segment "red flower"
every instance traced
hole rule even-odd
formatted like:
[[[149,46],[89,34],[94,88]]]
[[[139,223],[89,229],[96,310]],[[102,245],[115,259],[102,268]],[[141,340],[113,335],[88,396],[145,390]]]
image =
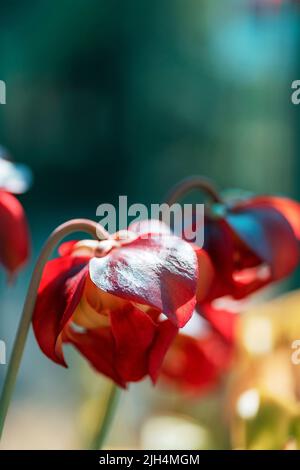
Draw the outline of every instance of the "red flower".
[[[293,200],[282,197],[260,196],[213,203],[207,208],[204,220],[204,226],[196,226],[195,221],[191,227],[193,235],[198,230],[204,230],[204,244],[203,249],[194,247],[198,259],[199,271],[206,273],[205,277],[199,278],[197,292],[197,309],[204,318],[209,321],[212,327],[228,340],[232,341],[232,313],[226,309],[216,309],[214,301],[219,298],[228,297],[239,300],[274,282],[284,279],[298,266],[300,254],[300,204]],[[186,229],[185,236],[190,239],[191,235]]]
[[[27,259],[29,254],[29,232],[23,208],[19,202],[11,193],[20,193],[25,191],[29,183],[30,175],[28,169],[21,165],[15,165],[11,162],[0,156],[0,221],[1,225],[0,240],[0,262],[7,270],[11,276],[17,272]]]
[[[300,203],[289,199],[277,197],[254,197],[244,200],[237,200],[231,203],[213,204],[210,211],[205,215],[204,230],[204,250],[208,253],[209,257],[206,264],[211,260],[210,271],[212,280],[210,286],[198,300],[201,303],[210,302],[214,299],[229,295],[236,299],[241,299],[269,284],[287,277],[297,266],[299,262],[300,218]],[[201,250],[201,261],[203,264],[203,250]]]
[[[198,271],[195,253],[188,243],[170,234],[157,223],[150,222],[130,227],[130,231],[120,232],[105,241],[90,241],[68,242],[60,247],[60,257],[48,262],[45,268],[39,290],[33,320],[33,326],[37,340],[43,352],[56,363],[66,366],[62,349],[63,343],[70,343],[80,351],[96,370],[111,378],[122,387],[126,387],[127,383],[141,380],[144,376],[149,375],[155,381],[163,358],[177,332],[191,317],[196,301],[195,295]]]
[[[168,385],[176,388],[183,393],[195,396],[201,395],[213,389],[219,384],[222,377],[228,370],[232,362],[233,356],[233,342],[227,340],[215,330],[205,324],[204,332],[191,336],[180,332],[167,353],[162,366],[161,374],[162,382]],[[236,320],[235,314],[232,319]]]

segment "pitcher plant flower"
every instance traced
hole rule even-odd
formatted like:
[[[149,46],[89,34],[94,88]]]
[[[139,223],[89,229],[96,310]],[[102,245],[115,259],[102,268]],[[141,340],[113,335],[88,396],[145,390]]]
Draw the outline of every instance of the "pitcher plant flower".
[[[58,364],[66,366],[62,346],[68,343],[74,346],[90,363],[99,372],[110,378],[121,387],[126,387],[129,382],[138,381],[149,375],[155,383],[163,359],[179,328],[184,326],[192,315],[196,302],[196,292],[198,272],[197,261],[193,248],[185,241],[169,233],[162,224],[149,222],[130,227],[129,230],[119,232],[102,241],[85,240],[68,242],[61,245],[59,250],[60,256],[46,264],[40,285],[33,316],[33,327],[39,346],[48,357]]]
[[[287,198],[267,196],[263,197],[256,196],[238,200],[230,200],[212,205],[211,210],[205,221],[205,242],[204,247],[218,271],[212,283],[212,288],[208,295],[209,300],[227,295],[231,295],[234,299],[241,299],[272,283],[283,279],[293,272],[299,263],[300,247],[300,203]]]
[[[199,299],[200,303],[211,302],[215,299],[225,296],[230,296],[236,299],[241,299],[274,282],[286,278],[298,266],[300,257],[300,203],[289,198],[276,196],[254,196],[240,192],[234,192],[220,195],[212,184],[200,177],[194,177],[178,184],[170,194],[167,201],[172,204],[192,189],[199,188],[209,192],[212,200],[207,203],[204,220],[197,228],[194,221],[190,222],[192,230],[204,230],[204,250],[209,256],[211,276],[210,288]]]
[[[6,153],[4,149],[0,147],[0,221],[1,225],[0,242],[0,262],[7,271],[11,278],[23,265],[26,261],[29,255],[29,232],[25,214],[22,206],[18,200],[13,194],[19,194],[26,191],[31,181],[31,173],[27,167],[19,164],[15,164],[6,158]]]

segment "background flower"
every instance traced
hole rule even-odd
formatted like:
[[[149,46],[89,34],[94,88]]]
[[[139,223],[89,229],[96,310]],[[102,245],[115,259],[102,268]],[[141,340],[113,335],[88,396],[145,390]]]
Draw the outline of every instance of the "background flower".
[[[169,386],[173,386],[178,390],[191,397],[198,397],[213,390],[221,383],[221,379],[228,371],[232,362],[234,348],[233,344],[226,341],[217,331],[209,330],[204,332],[198,337],[192,337],[183,333],[179,333],[170,348],[163,363],[161,374],[162,382]]]
[[[8,272],[9,276],[13,276],[22,266],[28,258],[29,254],[29,232],[24,211],[19,201],[11,193],[19,194],[25,192],[28,188],[31,182],[31,171],[24,165],[19,165],[7,160],[5,151],[2,147],[0,150],[0,222],[1,226],[0,237],[0,262]]]
[[[227,198],[224,203],[214,203],[209,206],[204,223],[204,249],[210,257],[214,271],[210,288],[205,298],[200,299],[205,303],[224,296],[231,296],[236,299],[241,299],[272,283],[283,279],[293,272],[299,263],[300,231],[300,204],[292,199],[268,196],[262,197],[243,197]],[[202,225],[199,230],[203,229]]]

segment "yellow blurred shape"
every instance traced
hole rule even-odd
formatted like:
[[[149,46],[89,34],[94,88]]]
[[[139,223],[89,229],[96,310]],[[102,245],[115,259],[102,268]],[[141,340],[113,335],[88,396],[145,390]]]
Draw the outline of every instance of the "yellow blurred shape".
[[[276,299],[251,308],[241,318],[239,334],[241,348],[247,349],[249,353],[254,354],[267,353],[279,343],[285,343],[289,345],[296,339],[300,339],[300,290],[295,290]]]
[[[210,438],[208,430],[201,426],[194,420],[188,417],[180,415],[161,415],[149,418],[142,427],[141,436],[141,448],[146,449],[162,450],[166,449],[171,450],[190,450],[205,449],[209,448]]]
[[[250,389],[241,394],[239,398],[238,399],[236,409],[237,407],[237,412],[240,417],[246,420],[255,417],[257,413],[259,408],[260,400],[258,392],[254,389]]]
[[[253,307],[240,317],[237,339],[237,358],[230,386],[229,407],[233,448],[258,449],[288,449],[300,447],[300,361],[291,360],[300,354],[297,350],[300,338],[300,290],[296,290],[281,297],[258,306]]]
[[[245,321],[243,330],[242,331],[242,342],[246,350],[251,354],[256,355],[265,354],[271,351],[273,347],[273,333],[272,322],[267,318],[256,316],[254,316],[249,318]]]

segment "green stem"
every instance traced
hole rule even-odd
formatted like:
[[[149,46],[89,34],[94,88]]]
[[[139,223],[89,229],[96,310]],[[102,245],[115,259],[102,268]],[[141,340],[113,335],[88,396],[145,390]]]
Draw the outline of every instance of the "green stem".
[[[104,415],[101,415],[100,425],[99,423],[98,429],[94,436],[90,445],[90,450],[97,450],[102,449],[111,428],[111,426],[119,400],[121,390],[116,384],[112,383],[109,393],[107,401]]]
[[[167,195],[165,202],[170,205],[175,203],[182,198],[189,192],[193,190],[198,189],[207,193],[211,197],[214,202],[221,203],[223,202],[221,197],[212,182],[208,179],[204,177],[195,175],[187,178],[181,181],[173,187]]]
[[[74,219],[63,224],[54,230],[46,242],[40,254],[35,266],[30,283],[22,314],[20,322],[9,363],[0,399],[0,438],[1,438],[8,410],[14,389],[29,330],[35,305],[39,285],[45,265],[56,246],[63,238],[74,232],[86,232],[96,239],[105,239],[108,235],[106,231],[98,224],[90,220],[82,219]]]

